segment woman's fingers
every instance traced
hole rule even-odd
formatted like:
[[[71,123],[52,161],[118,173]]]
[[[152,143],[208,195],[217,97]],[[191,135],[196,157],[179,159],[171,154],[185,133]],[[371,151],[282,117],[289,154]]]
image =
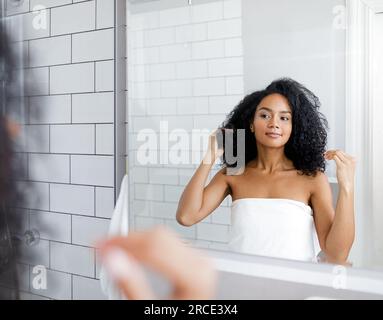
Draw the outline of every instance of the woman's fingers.
[[[339,159],[343,162],[347,163],[350,162],[354,162],[356,161],[355,158],[349,155],[343,151],[338,149],[334,149],[336,150],[329,150],[325,152],[325,158],[329,160],[332,160],[335,155],[337,155]]]
[[[126,298],[130,300],[145,300],[149,299],[152,300],[156,298],[150,286],[142,269],[135,259],[122,249],[117,246],[111,247],[105,247],[102,253],[102,257],[104,265]]]
[[[336,150],[335,155],[336,156],[343,162],[347,162],[347,158],[344,153],[340,150]]]
[[[342,155],[345,160],[343,160],[349,163],[356,163],[356,158],[348,154],[343,151],[340,150],[340,154]]]
[[[341,160],[345,162],[349,162],[353,160],[353,157],[350,155],[349,155],[343,151],[342,150],[338,150],[337,154]]]
[[[326,157],[332,159],[334,155],[339,151],[337,150],[329,150],[325,152]]]
[[[327,159],[330,159],[331,157],[331,160],[334,153],[335,150],[328,150],[324,153],[324,157]]]
[[[337,167],[341,166],[342,164],[342,160],[338,157],[339,156],[335,154],[333,157],[333,161],[334,159],[337,165]]]
[[[324,154],[327,160],[334,160],[336,163],[336,169],[337,178],[339,185],[343,185],[345,187],[352,189],[353,187],[353,182],[355,171],[355,167],[356,159],[351,156],[340,150],[330,150]]]
[[[345,164],[345,160],[343,156],[337,151],[330,151],[326,159],[330,160],[334,160],[336,163],[337,167],[339,167]]]
[[[102,246],[101,251],[105,251],[109,247],[119,247],[139,263],[147,266],[161,274],[170,281],[174,288],[172,299],[208,299],[212,298],[214,294],[216,277],[213,267],[208,260],[200,255],[198,251],[186,246],[180,241],[178,237],[167,229],[158,227],[152,230],[143,232],[134,232],[125,237],[116,237],[105,242]]]

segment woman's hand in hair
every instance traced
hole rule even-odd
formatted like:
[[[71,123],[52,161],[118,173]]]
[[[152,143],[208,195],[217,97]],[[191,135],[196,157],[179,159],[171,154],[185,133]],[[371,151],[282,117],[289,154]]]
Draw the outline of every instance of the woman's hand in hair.
[[[354,182],[356,163],[356,159],[342,151],[343,150],[328,150],[325,154],[325,160],[333,160],[336,162],[337,170],[337,178],[339,187],[343,188],[348,191],[352,191],[354,187]]]
[[[164,227],[157,227],[146,231],[132,232],[127,236],[122,236],[109,239],[99,245],[101,256],[105,267],[127,298],[131,300],[138,300],[157,299],[145,275],[143,265],[168,279],[173,288],[169,299],[212,299],[214,296],[216,280],[216,274],[210,259],[206,258],[195,249],[187,246],[180,240],[176,234]]]

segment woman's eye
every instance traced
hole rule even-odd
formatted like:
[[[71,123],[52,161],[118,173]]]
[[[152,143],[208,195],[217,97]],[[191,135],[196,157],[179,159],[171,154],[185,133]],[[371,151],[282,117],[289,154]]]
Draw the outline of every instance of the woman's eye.
[[[284,121],[288,121],[289,119],[290,118],[284,117],[280,118]]]
[[[261,114],[260,116],[261,118],[265,118],[269,117],[269,116],[265,114]]]

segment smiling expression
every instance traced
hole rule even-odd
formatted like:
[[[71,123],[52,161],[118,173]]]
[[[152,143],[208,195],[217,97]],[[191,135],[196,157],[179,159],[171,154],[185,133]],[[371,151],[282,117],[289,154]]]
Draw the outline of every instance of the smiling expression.
[[[252,125],[257,142],[262,145],[269,147],[282,147],[287,143],[291,135],[292,129],[292,111],[287,99],[283,95],[277,94],[271,94],[264,98],[259,104],[255,113]]]

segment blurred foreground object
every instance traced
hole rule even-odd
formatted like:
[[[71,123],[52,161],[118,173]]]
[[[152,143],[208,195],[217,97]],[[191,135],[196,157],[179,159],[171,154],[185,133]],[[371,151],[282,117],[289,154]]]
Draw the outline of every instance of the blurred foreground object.
[[[146,231],[132,232],[127,236],[112,237],[99,245],[103,263],[106,269],[128,300],[140,300],[157,299],[144,273],[143,266],[148,267],[168,280],[172,288],[172,292],[168,298],[178,300],[182,299],[193,300],[199,300],[212,299],[215,295],[217,276],[212,261],[194,248],[189,247],[182,242],[176,234],[164,227],[157,227]]]

